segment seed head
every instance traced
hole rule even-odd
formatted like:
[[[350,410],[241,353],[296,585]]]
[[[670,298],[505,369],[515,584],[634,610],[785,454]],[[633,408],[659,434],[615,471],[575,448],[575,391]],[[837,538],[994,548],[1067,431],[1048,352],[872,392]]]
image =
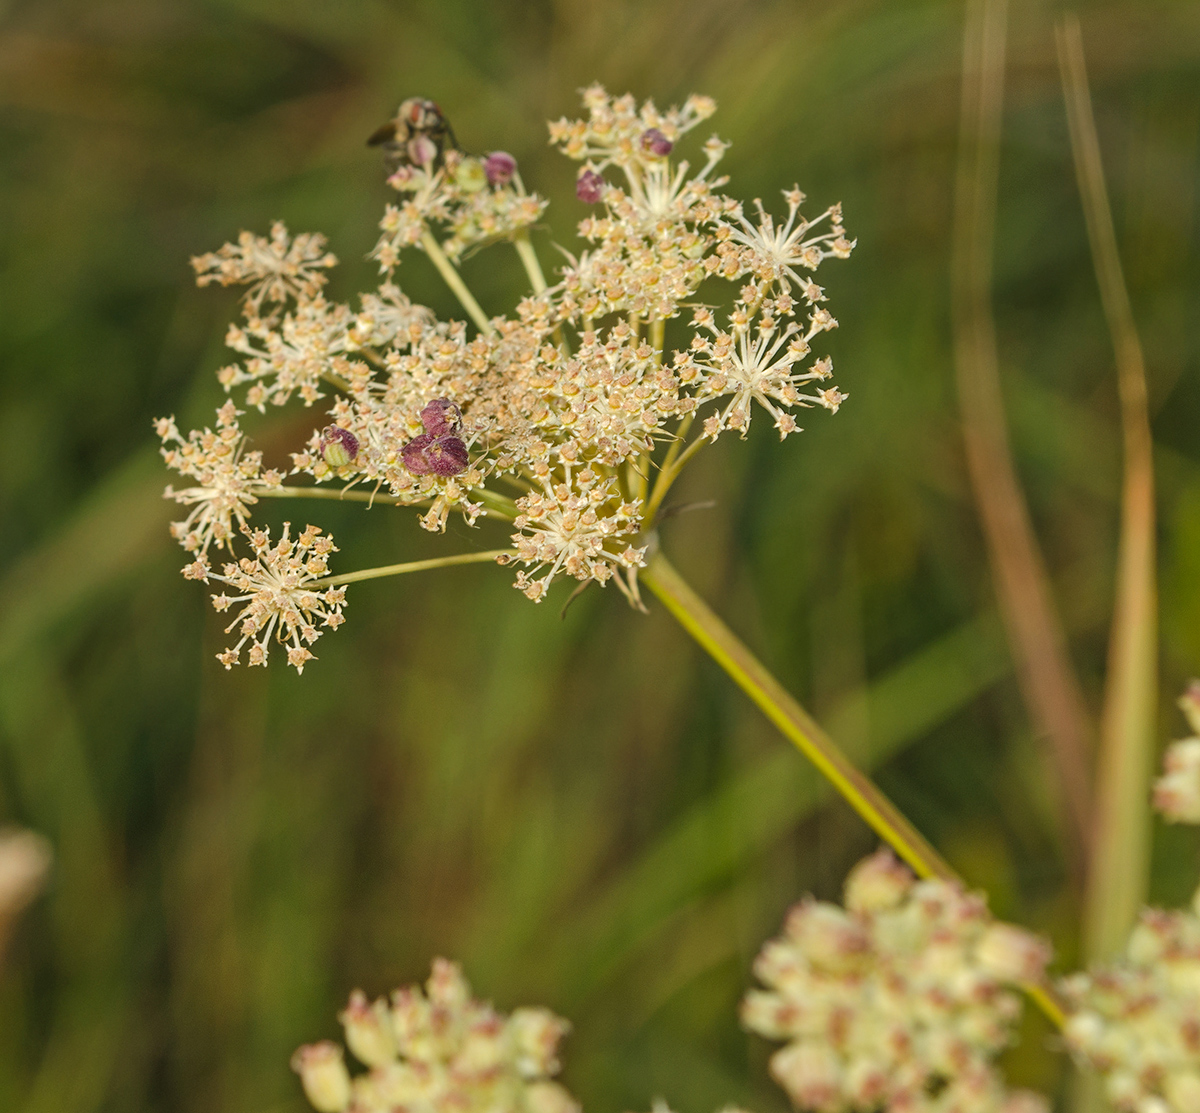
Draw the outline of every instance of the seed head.
[[[657,128],[651,128],[642,133],[640,141],[642,149],[647,153],[656,157],[665,157],[670,154],[673,148],[673,142]]]
[[[578,176],[576,184],[576,195],[579,200],[589,204],[596,204],[602,199],[604,188],[606,183],[600,174],[589,168],[585,168]]]
[[[488,155],[484,161],[483,166],[488,182],[494,186],[503,186],[512,181],[517,169],[517,160],[510,154],[503,151],[495,151]]]
[[[333,468],[341,468],[353,462],[357,456],[359,447],[358,439],[350,431],[335,425],[328,425],[322,432],[320,442],[320,451],[326,463]]]

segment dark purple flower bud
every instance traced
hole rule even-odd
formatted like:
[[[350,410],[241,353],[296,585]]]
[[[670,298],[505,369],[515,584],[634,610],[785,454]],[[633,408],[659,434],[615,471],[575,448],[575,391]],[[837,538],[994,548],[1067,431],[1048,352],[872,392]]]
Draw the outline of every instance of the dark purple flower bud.
[[[674,147],[672,141],[657,128],[650,128],[643,133],[640,140],[642,148],[646,153],[658,157],[666,157]]]
[[[462,415],[458,406],[446,398],[439,398],[433,400],[424,407],[419,416],[426,433],[432,436],[441,436],[448,433],[457,433],[462,427]]]
[[[489,183],[495,186],[508,184],[514,176],[517,166],[515,158],[509,153],[502,151],[496,151],[488,155],[484,161],[483,165]]]
[[[325,461],[330,467],[339,468],[351,463],[357,456],[359,448],[359,441],[349,430],[331,424],[323,429],[320,440],[320,451]]]
[[[408,471],[415,475],[433,474],[442,477],[450,477],[465,471],[469,463],[469,455],[465,443],[458,437],[450,433],[437,436],[426,433],[418,436],[404,446],[401,451],[402,462]]]
[[[601,200],[604,188],[606,183],[602,176],[594,170],[584,169],[577,178],[576,191],[577,199],[593,205]]]

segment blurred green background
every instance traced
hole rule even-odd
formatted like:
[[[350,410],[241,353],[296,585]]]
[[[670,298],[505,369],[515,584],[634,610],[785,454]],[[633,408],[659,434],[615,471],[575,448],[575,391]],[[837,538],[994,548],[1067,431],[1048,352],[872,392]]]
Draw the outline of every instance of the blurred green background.
[[[340,259],[331,294],[347,299],[374,280],[365,259],[388,191],[365,137],[409,94],[436,97],[467,148],[512,150],[528,184],[559,200],[548,215],[560,242],[573,243],[573,166],[547,150],[544,119],[577,112],[576,89],[594,80],[666,103],[698,90],[717,97],[733,194],[780,205],[777,190],[798,181],[817,209],[841,198],[857,252],[821,271],[842,328],[829,339],[848,404],[781,447],[766,423],[699,456],[685,491],[719,504],[666,527],[666,549],[708,598],[1003,915],[1050,933],[1066,968],[1076,948],[1076,899],[1067,878],[1051,770],[1016,689],[964,469],[950,360],[948,260],[964,12],[958,2],[731,0],[341,0],[8,0],[0,4],[0,520],[0,819],[45,832],[58,854],[47,891],[25,916],[0,969],[0,1108],[24,1113],[297,1111],[306,1107],[286,1060],[299,1042],[338,1035],[335,1013],[355,985],[373,995],[425,976],[432,955],[459,957],[479,992],[503,1008],[544,1002],[573,1019],[564,1080],[591,1111],[643,1109],[660,1094],[682,1113],[703,1113],[729,1103],[780,1113],[786,1103],[766,1077],[767,1044],[739,1032],[734,1011],[754,954],[801,892],[836,898],[846,869],[875,842],[660,609],[634,614],[615,591],[590,591],[560,620],[565,589],[540,608],[511,590],[509,573],[477,566],[351,587],[347,628],[323,641],[307,673],[220,669],[220,626],[199,586],[182,581],[149,419],[174,412],[184,429],[211,419],[234,293],[195,290],[186,259],[276,218],[326,234]],[[999,342],[1014,448],[1079,667],[1095,708],[1108,630],[1120,468],[1115,381],[1075,184],[1053,46],[1054,5],[1012,4],[995,278]],[[1200,4],[1126,0],[1080,10],[1118,233],[1149,366],[1160,481],[1164,738],[1183,729],[1171,700],[1200,664],[1200,346],[1196,192],[1200,155]],[[310,514],[338,538],[343,569],[504,543],[496,526],[430,539],[409,513],[320,504]],[[1197,839],[1157,829],[1154,899],[1181,902],[1197,878]],[[513,304],[521,277],[512,252],[496,248],[467,262],[466,275],[489,312]],[[1062,1061],[1035,1018],[1010,1061],[1014,1080],[1059,1093]],[[270,461],[281,461],[313,422],[299,408],[249,426]],[[400,270],[407,292],[450,315],[457,311],[423,258]]]

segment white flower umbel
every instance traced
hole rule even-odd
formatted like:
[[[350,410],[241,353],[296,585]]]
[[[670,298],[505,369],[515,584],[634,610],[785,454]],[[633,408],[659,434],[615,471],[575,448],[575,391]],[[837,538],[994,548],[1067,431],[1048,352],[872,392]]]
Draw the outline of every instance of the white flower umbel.
[[[300,672],[314,656],[308,648],[321,636],[322,628],[335,629],[344,622],[345,587],[329,586],[320,591],[318,583],[327,573],[327,556],[337,550],[331,539],[311,524],[294,540],[290,538],[290,523],[284,523],[281,539],[272,544],[268,529],[245,530],[254,556],[224,565],[222,575],[200,568],[195,578],[215,580],[235,588],[237,595],[221,594],[213,597],[213,606],[223,612],[237,604],[243,604],[226,632],[239,631],[241,638],[217,657],[228,669],[238,662],[242,648],[249,642],[248,658],[250,665],[266,665],[271,637],[286,648],[288,663]]]
[[[755,963],[755,973],[769,989],[750,991],[743,1000],[742,1019],[747,1028],[786,1044],[771,1057],[771,1072],[799,1109],[833,1113],[870,1113],[875,1110],[986,1113],[1045,1107],[1035,1095],[1007,1092],[993,1065],[994,1056],[1011,1041],[1020,1006],[1016,984],[1039,980],[1048,957],[1048,946],[1028,932],[992,921],[983,898],[942,880],[918,881],[884,849],[856,866],[845,883],[845,908],[809,899],[791,909],[781,937],[766,944]]]
[[[278,472],[262,470],[262,453],[244,451],[244,438],[238,424],[238,412],[231,400],[217,411],[217,430],[190,431],[186,439],[181,436],[172,417],[155,421],[156,431],[163,443],[161,453],[168,467],[198,481],[197,485],[178,490],[168,485],[163,496],[192,509],[185,520],[171,523],[171,534],[189,552],[203,558],[211,547],[230,550],[235,532],[246,526],[252,506],[258,501],[254,491],[278,486],[282,478]]]
[[[237,244],[225,244],[217,252],[195,257],[190,261],[197,274],[197,284],[203,286],[215,282],[223,286],[242,284],[250,286],[244,299],[252,316],[258,316],[264,303],[286,303],[290,298],[298,301],[317,297],[326,280],[323,270],[336,265],[337,257],[325,251],[325,237],[317,233],[304,233],[291,239],[284,222],[276,222],[271,229],[270,239],[255,236],[249,232],[240,233]]]
[[[352,994],[347,1008],[340,1014],[350,1052],[369,1069],[351,1079],[339,1048],[328,1041],[299,1048],[292,1061],[311,1103],[322,1113],[395,1113],[396,1109],[414,1113],[578,1113],[578,1103],[552,1078],[558,1071],[557,1047],[569,1024],[542,1008],[519,1008],[506,1017],[488,1004],[474,999],[458,965],[438,958],[423,992],[419,985],[394,991],[389,1002],[381,998],[372,1003],[359,990]]]
[[[175,535],[197,557],[231,544],[239,530],[252,529],[251,510],[263,498],[351,498],[418,509],[421,527],[443,532],[453,512],[472,524],[486,516],[512,523],[511,548],[499,562],[515,565],[515,587],[540,602],[558,578],[617,585],[638,604],[637,577],[668,490],[697,451],[726,431],[747,432],[754,409],[762,407],[783,437],[797,430],[795,410],[815,406],[835,412],[846,396],[831,384],[831,362],[810,351],[820,334],[837,326],[811,273],[824,259],[850,252],[835,206],[811,222],[801,215],[799,191],[786,191],[788,215],[778,226],[759,203],[757,223],[750,223],[716,171],[727,145],[715,136],[698,145],[700,158],[680,158],[678,149],[717,106],[701,95],[666,110],[592,86],[583,93],[587,119],[550,124],[550,143],[581,164],[576,196],[595,208],[577,227],[585,243],[548,283],[528,235],[547,203],[525,188],[515,158],[504,152],[470,157],[455,147],[451,129],[434,102],[411,97],[381,133],[397,202],[386,209],[375,251],[384,278],[356,310],[323,297],[326,270],[336,262],[317,235],[290,237],[281,223],[265,239],[243,234],[236,243],[194,260],[199,283],[248,284],[242,320],[228,329],[227,344],[242,358],[217,372],[220,383],[260,411],[294,402],[328,407],[300,450],[292,452],[292,472],[313,482],[285,488],[257,453],[246,453],[235,420],[183,439],[169,419],[159,423],[169,464],[200,482],[171,496],[193,507]],[[531,292],[507,314],[486,315],[455,266],[464,252],[510,241],[530,281]],[[441,320],[408,299],[395,282],[396,267],[410,248],[425,252],[462,304],[472,324]],[[312,623],[301,624],[285,634],[299,665]],[[256,625],[249,659],[265,662],[265,641]],[[197,579],[209,575],[207,560],[197,559],[186,572]],[[239,660],[236,646],[222,660]]]

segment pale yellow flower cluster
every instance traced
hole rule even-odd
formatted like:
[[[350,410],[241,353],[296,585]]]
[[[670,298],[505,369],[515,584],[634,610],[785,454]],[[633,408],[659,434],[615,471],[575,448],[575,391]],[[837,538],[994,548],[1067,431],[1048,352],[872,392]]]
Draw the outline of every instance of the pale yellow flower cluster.
[[[549,202],[527,191],[515,169],[507,181],[490,181],[486,161],[464,155],[456,150],[446,150],[437,169],[432,165],[401,165],[387,180],[404,198],[397,205],[388,205],[380,225],[382,234],[371,254],[389,274],[399,263],[404,249],[420,245],[424,235],[434,230],[446,230],[450,233],[440,246],[449,258],[456,261],[470,248],[508,238],[537,222]]]
[[[168,467],[197,481],[197,485],[178,490],[171,486],[166,487],[165,497],[192,508],[186,519],[171,524],[171,534],[187,551],[203,561],[210,547],[229,549],[236,531],[247,526],[251,508],[258,500],[253,491],[278,487],[283,477],[274,470],[262,470],[262,452],[244,452],[244,439],[238,423],[239,412],[230,400],[217,411],[217,430],[192,431],[186,440],[180,435],[173,418],[159,419],[154,425],[163,445],[161,453]]]
[[[282,304],[292,299],[299,301],[315,299],[328,278],[321,272],[337,264],[336,256],[324,250],[325,237],[316,233],[301,234],[291,239],[283,222],[272,224],[270,240],[242,231],[236,244],[225,244],[217,252],[195,257],[190,261],[197,274],[197,284],[201,286],[217,283],[223,286],[245,284],[250,286],[245,298],[249,314],[257,318],[264,303]]]
[[[323,628],[336,629],[344,620],[345,588],[333,586],[318,590],[318,583],[327,573],[327,556],[336,550],[331,539],[311,524],[294,540],[290,538],[290,523],[284,523],[281,538],[272,545],[269,529],[245,530],[253,557],[224,565],[222,575],[209,571],[201,560],[188,572],[196,578],[215,581],[231,586],[239,595],[214,595],[213,606],[220,612],[242,604],[226,633],[237,629],[241,636],[235,645],[217,656],[227,669],[238,663],[242,647],[249,641],[248,660],[250,665],[267,665],[271,634],[285,647],[289,664],[302,673],[304,665],[315,657],[308,648],[323,632],[314,625],[319,621]]]
[[[227,344],[243,358],[218,372],[219,381],[259,410],[297,398],[308,407],[323,400],[329,412],[292,460],[292,473],[365,491],[363,497],[418,508],[424,528],[444,531],[451,511],[473,524],[484,515],[513,523],[511,550],[498,559],[516,566],[516,586],[535,602],[563,575],[582,583],[614,581],[632,600],[663,494],[695,450],[729,430],[746,435],[754,406],[762,406],[782,437],[797,431],[796,408],[837,409],[846,396],[831,385],[831,362],[811,352],[820,334],[837,326],[811,273],[826,259],[850,253],[837,207],[806,221],[797,189],[784,192],[789,215],[777,226],[759,202],[753,224],[713,173],[727,146],[715,137],[703,145],[699,171],[677,157],[676,144],[716,109],[705,96],[666,111],[592,87],[584,92],[587,119],[550,124],[551,142],[584,165],[576,193],[598,209],[578,226],[587,245],[547,287],[526,232],[546,203],[525,189],[513,158],[501,151],[478,159],[458,151],[436,104],[416,98],[401,106],[405,146],[393,139],[391,182],[402,200],[387,209],[375,255],[387,277],[355,310],[323,297],[324,272],[334,261],[317,235],[290,237],[278,223],[267,240],[250,236],[194,261],[201,282],[249,283],[244,321],[230,328]],[[161,424],[171,466],[201,479],[201,486],[170,495],[196,507],[176,533],[192,553],[233,544],[257,498],[303,496],[304,487],[279,489],[279,475],[262,471],[259,455],[243,452],[233,410],[218,432],[180,436],[171,423]],[[460,281],[453,261],[469,248],[499,240],[514,241],[534,289],[511,313],[486,319]],[[409,246],[431,256],[478,326],[442,321],[410,302],[393,281],[394,268]],[[727,283],[724,313],[706,307],[721,296]]]
[[[1120,960],[1067,978],[1060,985],[1070,1012],[1063,1036],[1071,1052],[1101,1076],[1108,1099],[1119,1113],[1200,1113],[1200,890],[1196,891],[1190,910],[1171,912],[1153,908],[1144,909]],[[1200,823],[1200,736],[1173,743],[1165,754],[1164,773],[1154,786],[1154,805],[1169,822]],[[1200,735],[1200,682],[1193,681],[1178,702],[1195,734]]]
[[[1164,774],[1156,782],[1154,788],[1154,804],[1167,820],[1173,822],[1200,823],[1200,681],[1193,681],[1178,702],[1193,732],[1193,736],[1171,744],[1164,757]]]
[[[853,869],[845,885],[845,908],[808,899],[791,910],[781,937],[766,944],[754,965],[756,975],[769,989],[750,991],[743,1000],[742,1019],[747,1028],[786,1044],[770,1058],[770,1071],[799,1109],[831,1113],[869,1113],[873,1110],[970,1113],[1045,1109],[1041,1099],[1027,1092],[1008,1093],[992,1061],[1011,1040],[1021,1003],[1014,991],[1019,984],[1039,981],[1049,954],[1047,944],[1021,929],[992,920],[982,898],[945,881],[918,881],[884,849]]]
[[[1189,911],[1171,912],[1147,908],[1130,937],[1123,959],[1110,966],[1067,978],[1061,986],[1071,1012],[1063,1034],[1069,1049],[1101,1075],[1108,1100],[1122,1113],[1200,1113],[1200,892]]]
[[[351,1078],[341,1048],[329,1041],[301,1047],[291,1060],[310,1102],[319,1113],[394,1113],[395,1109],[415,1113],[579,1113],[577,1104],[563,1087],[550,1079],[558,1072],[557,1047],[569,1024],[542,1008],[519,1008],[507,1017],[473,997],[458,965],[437,958],[423,993],[418,985],[396,991],[389,1002],[381,998],[372,1003],[357,990],[340,1016],[348,1047],[368,1071]]]

